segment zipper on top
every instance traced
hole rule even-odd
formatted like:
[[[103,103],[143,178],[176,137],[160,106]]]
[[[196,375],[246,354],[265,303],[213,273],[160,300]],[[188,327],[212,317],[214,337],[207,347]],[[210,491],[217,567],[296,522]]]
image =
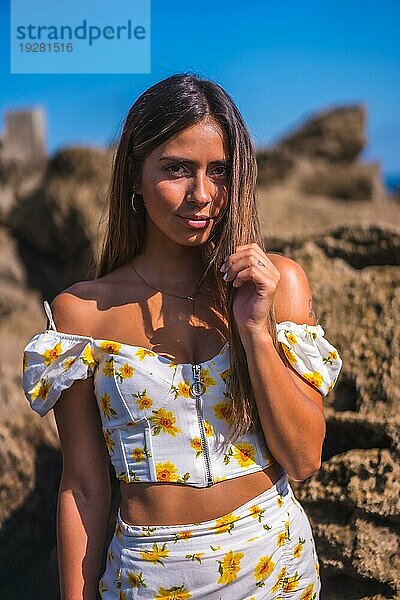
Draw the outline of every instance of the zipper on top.
[[[192,367],[194,379],[194,383],[190,387],[191,391],[195,398],[197,415],[200,432],[202,446],[207,480],[207,486],[213,485],[213,479],[211,469],[211,463],[204,425],[202,400],[202,396],[206,388],[204,384],[201,380],[201,364],[193,364]]]

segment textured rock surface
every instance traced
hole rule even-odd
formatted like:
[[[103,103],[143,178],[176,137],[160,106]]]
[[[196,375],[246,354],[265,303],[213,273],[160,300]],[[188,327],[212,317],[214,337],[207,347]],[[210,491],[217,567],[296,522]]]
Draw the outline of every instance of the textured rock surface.
[[[104,205],[106,185],[109,174],[109,156],[104,150],[72,148],[58,153],[49,162],[46,173],[40,186],[22,197],[10,212],[7,223],[18,242],[18,252],[25,265],[30,287],[41,290],[44,295],[51,298],[62,288],[77,280],[86,278],[85,272],[92,244],[95,240],[102,206]]]
[[[328,338],[339,348],[343,361],[343,368],[337,386],[325,399],[327,427],[322,469],[310,479],[294,486],[298,497],[306,508],[313,525],[322,568],[321,572],[325,588],[324,598],[346,598],[354,600],[379,592],[379,598],[393,598],[400,594],[399,561],[400,553],[400,368],[399,359],[400,337],[400,270],[398,266],[382,265],[381,256],[387,256],[388,245],[394,248],[393,256],[399,256],[398,232],[371,227],[363,230],[342,228],[323,238],[285,240],[278,248],[302,264],[312,283],[317,314]],[[335,240],[343,240],[344,230],[348,246],[347,261],[343,259],[342,246],[338,245],[339,259],[335,257]],[[356,270],[351,264],[364,255],[370,259],[368,266]],[[363,251],[372,244],[376,249],[369,254]],[[344,576],[345,586],[340,593]]]
[[[270,150],[267,161],[261,153],[260,164],[268,164],[267,185],[259,190],[259,203],[268,247],[291,256],[302,265],[311,281],[317,314],[329,340],[338,347],[344,364],[337,386],[325,399],[327,430],[322,469],[309,480],[293,486],[308,513],[314,529],[321,565],[324,600],[383,600],[400,597],[399,565],[400,547],[399,466],[400,450],[400,351],[399,329],[400,297],[400,206],[383,195],[377,167],[363,166],[358,158],[364,144],[363,126],[365,115],[362,109],[355,107],[321,115]],[[54,522],[57,484],[61,466],[53,416],[41,419],[30,411],[20,389],[22,350],[29,337],[46,326],[41,301],[43,296],[51,299],[59,290],[84,277],[87,260],[103,204],[110,159],[106,152],[90,149],[69,149],[53,157],[45,173],[32,173],[29,185],[0,172],[2,189],[7,196],[3,205],[0,195],[0,285],[0,335],[7,342],[0,345],[0,404],[3,417],[0,427],[0,596],[10,599],[57,598]],[[323,173],[337,174],[336,190],[349,172],[362,174],[369,180],[371,193],[339,199],[326,196],[326,190],[306,191],[310,181],[318,182]]]
[[[366,108],[362,105],[340,107],[330,110],[324,110],[306,120],[304,124],[295,131],[284,137],[279,141],[278,148],[288,149],[291,153],[316,158],[322,158],[333,163],[343,163],[350,162],[356,159],[364,147],[366,142],[364,132],[366,116]]]

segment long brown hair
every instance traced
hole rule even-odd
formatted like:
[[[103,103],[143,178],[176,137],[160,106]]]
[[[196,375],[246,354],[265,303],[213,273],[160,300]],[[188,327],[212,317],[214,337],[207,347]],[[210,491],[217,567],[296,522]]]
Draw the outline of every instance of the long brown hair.
[[[210,237],[202,247],[202,258],[206,269],[202,279],[209,275],[214,285],[215,295],[214,299],[228,323],[231,365],[230,375],[226,381],[226,414],[230,424],[226,441],[234,441],[254,426],[259,421],[245,354],[234,318],[232,306],[234,287],[224,282],[219,268],[227,256],[235,252],[237,246],[255,242],[265,251],[256,205],[256,190],[257,168],[254,145],[240,113],[234,102],[218,83],[191,73],[182,73],[172,75],[149,88],[135,101],[126,118],[118,145],[115,152],[105,212],[106,220],[104,239],[98,264],[92,263],[92,272],[95,278],[99,278],[124,265],[143,252],[146,242],[145,211],[137,213],[132,210],[131,203],[132,191],[146,157],[159,145],[184,129],[197,123],[207,116],[212,116],[220,125],[226,133],[231,164],[228,189],[228,202],[221,218],[217,221]],[[275,316],[273,306],[268,315],[267,326],[277,349]]]

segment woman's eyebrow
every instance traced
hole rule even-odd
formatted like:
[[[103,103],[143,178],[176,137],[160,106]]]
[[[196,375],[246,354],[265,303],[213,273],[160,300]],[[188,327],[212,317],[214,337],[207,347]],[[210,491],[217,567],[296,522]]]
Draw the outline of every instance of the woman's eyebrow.
[[[166,155],[161,157],[160,156],[159,161],[166,160],[168,160],[180,162],[184,162],[190,164],[196,164],[196,161],[189,159],[185,157],[174,155]],[[222,159],[218,160],[210,161],[211,164],[216,164],[228,166],[232,162],[228,159]]]

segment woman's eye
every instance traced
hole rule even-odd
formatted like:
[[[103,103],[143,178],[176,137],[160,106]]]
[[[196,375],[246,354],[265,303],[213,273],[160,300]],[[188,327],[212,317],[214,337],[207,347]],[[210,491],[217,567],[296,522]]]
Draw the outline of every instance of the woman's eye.
[[[228,171],[228,167],[222,165],[217,167],[216,167],[215,171],[221,170],[222,168],[222,172],[217,173],[215,174],[219,176],[223,176],[227,175]]]
[[[182,173],[178,170],[183,168],[183,166],[178,164],[173,164],[165,166],[166,170],[174,174],[178,174]]]

